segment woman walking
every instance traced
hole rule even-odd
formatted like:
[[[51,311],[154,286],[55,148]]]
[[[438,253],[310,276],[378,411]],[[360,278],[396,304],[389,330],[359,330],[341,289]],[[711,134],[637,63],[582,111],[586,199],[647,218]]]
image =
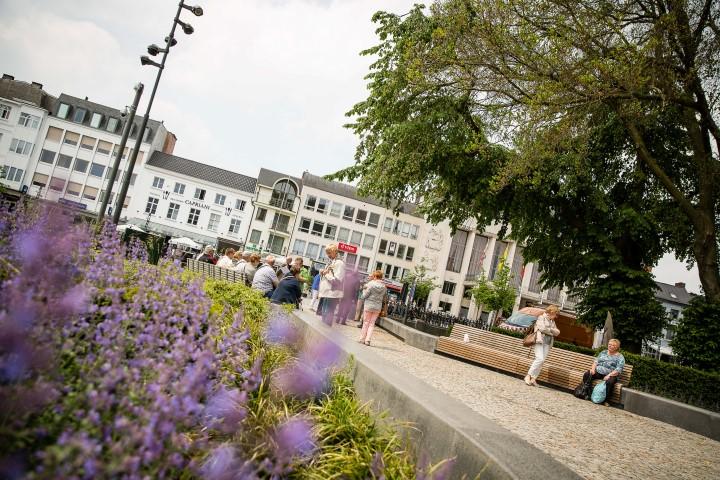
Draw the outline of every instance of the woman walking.
[[[384,300],[387,294],[387,290],[382,280],[383,274],[381,270],[376,270],[372,275],[371,280],[367,283],[363,289],[361,296],[364,302],[363,313],[363,321],[361,335],[359,342],[369,346],[374,329],[375,323],[382,309]]]
[[[343,280],[345,272],[344,263],[338,258],[338,248],[337,244],[328,244],[325,249],[326,254],[330,261],[328,265],[320,271],[321,278],[319,288],[319,296],[322,304],[321,309],[323,322],[328,326],[332,326],[334,315],[339,302],[343,297]]]
[[[538,317],[533,327],[535,335],[534,351],[535,357],[524,380],[527,385],[537,386],[536,380],[540,373],[543,364],[554,342],[554,337],[558,336],[560,332],[555,323],[555,319],[560,311],[557,305],[551,305],[546,308],[545,312]]]

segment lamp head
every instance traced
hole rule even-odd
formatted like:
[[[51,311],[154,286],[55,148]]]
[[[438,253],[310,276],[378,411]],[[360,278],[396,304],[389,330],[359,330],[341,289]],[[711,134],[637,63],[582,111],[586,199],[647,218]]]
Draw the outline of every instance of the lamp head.
[[[161,48],[155,44],[152,44],[147,47],[147,51],[151,56],[155,56],[162,52],[165,52],[166,50]]]
[[[149,57],[145,56],[141,56],[140,61],[141,59],[141,63],[143,66],[147,65],[151,65],[159,68],[163,68],[164,67],[160,64],[150,59]]]
[[[169,47],[172,47],[176,45],[177,44],[177,40],[173,37],[165,37],[165,43],[168,44],[169,42]]]
[[[203,9],[199,6],[192,6],[184,5],[183,3],[183,8],[184,8],[191,11],[194,15],[199,17],[203,15]]]
[[[180,25],[183,30],[185,34],[190,35],[194,32],[194,28],[188,23],[186,23],[180,20],[177,20],[177,24]]]

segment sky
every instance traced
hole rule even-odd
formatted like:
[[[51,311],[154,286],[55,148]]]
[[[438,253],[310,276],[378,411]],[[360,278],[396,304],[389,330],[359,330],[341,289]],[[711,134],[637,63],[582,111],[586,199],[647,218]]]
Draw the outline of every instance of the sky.
[[[298,176],[305,170],[321,176],[352,164],[358,139],[342,125],[348,121],[344,114],[367,96],[365,76],[372,59],[359,53],[378,43],[371,17],[380,10],[401,14],[408,12],[418,0],[188,0],[187,4],[203,6],[204,16],[198,17],[185,10],[180,17],[196,29],[190,37],[177,30],[178,45],[169,54],[150,116],[163,122],[178,138],[174,154],[254,177],[262,167]],[[131,104],[136,82],[145,83],[145,93],[138,112],[144,113],[156,73],[155,67],[141,66],[139,58],[152,43],[162,46],[177,9],[178,0],[0,0],[0,72],[14,75],[17,80],[41,82],[48,93],[57,96],[64,93],[117,108]],[[654,270],[657,280],[667,283],[685,282],[689,291],[699,293],[698,270],[688,271],[668,254]]]

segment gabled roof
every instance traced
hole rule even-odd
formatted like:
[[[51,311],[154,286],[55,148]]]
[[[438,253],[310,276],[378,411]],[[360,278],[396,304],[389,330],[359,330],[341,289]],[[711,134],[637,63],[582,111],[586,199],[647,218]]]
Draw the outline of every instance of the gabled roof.
[[[258,176],[257,183],[261,185],[269,187],[273,187],[276,182],[281,179],[286,178],[293,180],[296,184],[299,190],[303,189],[302,188],[302,181],[298,178],[293,176],[263,168],[261,168]]]
[[[667,302],[685,306],[688,305],[693,296],[686,290],[684,286],[680,286],[672,285],[656,281],[658,289],[655,294],[656,298]]]
[[[159,151],[155,151],[147,163],[147,165],[162,169],[233,189],[246,192],[251,194],[255,194],[256,179],[251,177],[236,173],[198,162]]]
[[[11,76],[4,76],[0,81],[0,97],[12,100],[19,100],[33,104],[40,108],[52,110],[54,97],[53,97],[43,90],[42,85],[34,82],[32,83],[16,80]]]

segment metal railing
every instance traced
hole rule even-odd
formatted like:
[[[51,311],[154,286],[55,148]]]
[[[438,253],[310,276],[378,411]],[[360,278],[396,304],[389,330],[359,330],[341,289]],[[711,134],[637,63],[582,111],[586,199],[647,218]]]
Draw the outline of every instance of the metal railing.
[[[471,320],[455,316],[443,311],[429,310],[413,304],[396,303],[388,305],[388,316],[394,320],[402,323],[417,330],[434,335],[443,336],[448,336],[452,327],[455,323],[483,329],[488,329],[489,325],[485,319]]]

